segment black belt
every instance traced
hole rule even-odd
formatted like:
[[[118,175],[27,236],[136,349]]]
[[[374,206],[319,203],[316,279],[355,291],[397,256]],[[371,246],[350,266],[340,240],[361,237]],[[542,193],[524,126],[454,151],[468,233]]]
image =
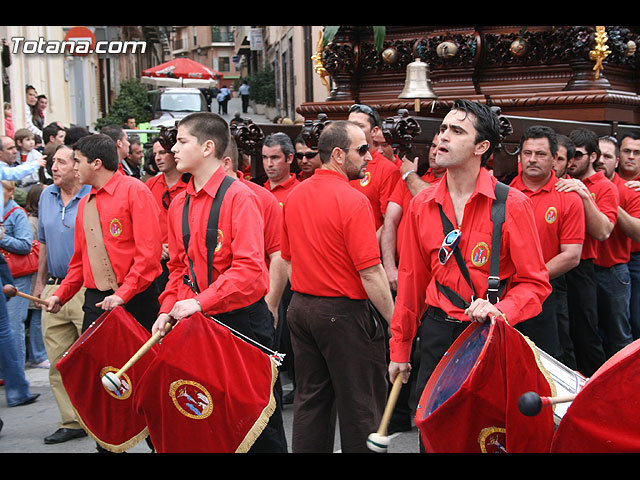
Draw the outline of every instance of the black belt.
[[[47,285],[58,285],[64,280],[64,276],[63,278],[61,278],[49,276],[46,282]]]
[[[463,321],[448,315],[441,309],[437,307],[432,306],[428,306],[426,313],[427,314],[435,318],[454,323],[463,323]]]

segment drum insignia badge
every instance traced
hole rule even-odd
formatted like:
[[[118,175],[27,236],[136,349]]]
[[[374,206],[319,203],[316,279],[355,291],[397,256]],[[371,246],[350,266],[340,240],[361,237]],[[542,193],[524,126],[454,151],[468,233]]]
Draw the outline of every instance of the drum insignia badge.
[[[124,400],[128,399],[131,395],[132,391],[132,383],[130,377],[125,373],[121,373],[120,382],[120,387],[116,391],[112,391],[102,385],[106,392],[114,398],[120,400]],[[107,373],[112,372],[118,372],[119,369],[111,366],[101,368],[101,370],[99,378],[104,377]]]
[[[213,412],[213,404],[211,395],[203,385],[193,381],[179,380],[174,382],[170,385],[169,394],[173,401],[174,405],[180,413],[189,418],[198,420],[207,418]]]
[[[371,173],[367,171],[362,179],[361,178],[360,185],[363,187],[365,187],[370,183],[371,179]]]
[[[545,221],[550,224],[554,223],[556,221],[558,213],[556,208],[554,207],[549,207],[545,214]]]
[[[506,453],[506,429],[499,427],[489,427],[482,429],[479,435],[478,440],[482,453]]]

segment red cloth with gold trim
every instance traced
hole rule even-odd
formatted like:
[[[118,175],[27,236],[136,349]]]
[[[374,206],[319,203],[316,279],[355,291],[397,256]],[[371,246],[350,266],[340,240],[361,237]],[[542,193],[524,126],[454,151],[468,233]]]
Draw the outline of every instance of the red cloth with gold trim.
[[[109,372],[115,373],[123,367],[140,348],[148,341],[151,336],[124,307],[119,306],[109,312],[105,312],[78,339],[56,364],[79,421],[90,436],[105,449],[114,452],[122,452],[134,446],[148,436],[144,417],[136,413],[133,404],[133,394],[146,370],[155,355],[156,344],[121,376],[121,387],[114,393],[102,385],[102,377]]]
[[[276,407],[272,389],[277,377],[277,368],[271,358],[259,349],[236,336],[226,328],[200,313],[196,313],[178,323],[162,340],[158,355],[150,366],[135,396],[135,407],[146,419],[151,439],[157,453],[223,453],[246,452],[263,430]]]
[[[421,396],[416,413],[415,421],[427,452],[444,453],[469,453],[492,452],[524,453],[549,451],[554,431],[553,414],[551,409],[545,409],[536,417],[526,417],[518,410],[518,399],[524,392],[535,391],[547,396],[551,394],[551,385],[538,364],[537,349],[521,334],[499,317],[483,324],[472,323],[455,341],[434,370]]]
[[[618,352],[609,359],[591,376],[572,402],[562,419],[554,436],[551,451],[555,453],[623,453],[640,452],[640,389],[640,340],[636,340]]]

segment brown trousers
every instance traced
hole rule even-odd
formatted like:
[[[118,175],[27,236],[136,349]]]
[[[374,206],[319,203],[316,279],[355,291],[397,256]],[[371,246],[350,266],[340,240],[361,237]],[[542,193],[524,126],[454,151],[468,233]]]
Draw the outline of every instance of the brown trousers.
[[[342,453],[370,452],[366,445],[368,434],[377,431],[386,402],[387,390],[387,372],[383,323],[375,319],[368,301],[310,296],[294,292],[287,313],[287,318],[294,353],[296,386],[292,438],[292,453],[331,453],[335,435],[335,414],[338,418]]]

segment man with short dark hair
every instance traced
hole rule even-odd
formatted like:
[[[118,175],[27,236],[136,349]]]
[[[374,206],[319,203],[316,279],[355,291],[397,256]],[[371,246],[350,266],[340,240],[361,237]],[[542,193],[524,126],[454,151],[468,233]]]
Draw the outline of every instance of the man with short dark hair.
[[[337,121],[328,125],[320,135],[318,145],[322,166],[310,177],[293,190],[284,206],[284,219],[282,235],[282,256],[290,265],[290,278],[293,295],[286,315],[296,361],[296,387],[292,441],[292,452],[331,452],[334,438],[334,405],[340,424],[342,452],[365,452],[368,435],[376,429],[381,417],[387,393],[384,325],[374,315],[370,301],[388,323],[392,319],[393,301],[381,263],[372,210],[367,198],[347,183],[362,177],[371,157],[364,132],[353,122]]]
[[[104,127],[100,131],[100,133],[108,136],[115,142],[119,165],[120,170],[127,175],[131,175],[131,171],[126,164],[125,160],[129,154],[130,148],[130,141],[124,129],[119,125],[109,125]]]
[[[268,178],[263,186],[274,194],[282,206],[291,191],[299,182],[295,174],[291,173],[290,168],[294,158],[295,150],[289,136],[281,132],[267,135],[263,143],[262,150],[262,157],[263,167]]]
[[[551,291],[530,202],[521,191],[501,185],[484,167],[500,140],[500,127],[497,115],[482,103],[457,99],[441,123],[436,154],[438,166],[448,169],[443,178],[434,186],[423,190],[415,196],[409,206],[398,271],[398,288],[391,327],[389,377],[392,382],[401,374],[404,384],[409,381],[411,348],[417,333],[420,337],[420,365],[416,381],[416,391],[419,397],[438,363],[457,337],[473,322],[486,322],[490,316],[502,317],[513,326],[540,313],[542,304]],[[507,189],[505,214],[500,243],[499,282],[490,281],[490,261],[493,254],[493,225],[491,211],[497,188]],[[462,272],[463,265],[469,275]]]
[[[87,287],[85,292],[83,332],[102,314],[122,304],[140,324],[150,331],[159,311],[158,296],[154,281],[160,274],[161,238],[158,217],[157,205],[150,191],[142,182],[122,174],[115,143],[109,136],[102,134],[84,136],[73,146],[75,167],[80,183],[91,185],[91,191],[81,201],[78,208],[74,239],[75,247],[66,276],[52,296],[47,298],[47,311],[56,313],[82,286]],[[106,256],[93,253],[100,250],[106,252]]]
[[[567,300],[561,295],[556,294],[556,279],[563,279],[564,274],[579,264],[584,238],[584,210],[579,196],[574,193],[560,193],[554,187],[558,180],[552,167],[558,154],[558,144],[556,134],[550,127],[534,125],[526,130],[520,141],[519,156],[521,171],[509,185],[525,193],[532,201],[535,220],[540,239],[544,260],[549,274],[552,292],[542,305],[542,312],[538,315],[517,324],[516,328],[529,338],[541,349],[558,360],[562,360],[563,351],[559,332],[558,311],[564,309],[563,302]]]
[[[576,148],[574,158],[569,159],[568,170],[569,178],[560,179],[556,184],[556,189],[561,192],[577,192],[581,198],[585,213],[585,239],[579,265],[566,273],[570,333],[573,341],[577,368],[582,375],[589,377],[603,364],[606,358],[598,326],[597,288],[594,261],[598,255],[598,244],[609,237],[617,220],[619,197],[616,186],[605,177],[603,171],[595,171],[594,164],[599,156],[598,140],[594,132],[582,128],[572,130],[569,136]]]
[[[258,198],[243,182],[231,179],[220,206],[215,254],[210,264],[208,260],[207,226],[214,199],[224,182],[229,181],[222,164],[231,137],[227,121],[212,112],[191,113],[178,123],[177,140],[172,148],[178,171],[192,175],[186,188],[173,199],[168,211],[169,278],[166,288],[160,297],[161,309],[152,331],[164,333],[167,322],[189,321],[189,317],[198,311],[212,316],[267,348],[274,348],[274,321],[265,300],[269,285],[269,276],[265,260],[263,219]],[[285,453],[287,449],[281,411],[281,399],[276,394],[276,408],[267,425],[251,448],[250,452]],[[183,215],[187,220],[189,243],[186,251],[183,236]]]

